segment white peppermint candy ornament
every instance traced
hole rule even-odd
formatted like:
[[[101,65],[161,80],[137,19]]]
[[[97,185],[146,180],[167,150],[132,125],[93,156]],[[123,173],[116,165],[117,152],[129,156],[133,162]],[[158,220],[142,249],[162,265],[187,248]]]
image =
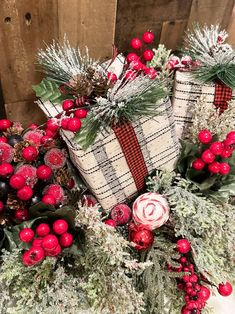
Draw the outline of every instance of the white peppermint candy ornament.
[[[170,210],[169,205],[166,199],[163,195],[156,193],[149,192],[142,195],[137,198],[133,204],[133,219],[136,224],[139,224],[148,225],[151,230],[158,228],[164,224],[166,223],[166,222],[169,218],[169,214]]]

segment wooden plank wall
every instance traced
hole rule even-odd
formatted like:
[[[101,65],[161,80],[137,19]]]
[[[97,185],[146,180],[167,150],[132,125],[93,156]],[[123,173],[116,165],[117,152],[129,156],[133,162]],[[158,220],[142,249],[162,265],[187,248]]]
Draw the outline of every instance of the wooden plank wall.
[[[228,28],[232,33],[230,42],[235,44],[235,10],[231,21],[231,18],[235,0],[130,0],[54,0],[0,0],[0,80],[7,116],[14,120],[19,120],[26,124],[30,121],[41,122],[46,118],[34,104],[35,96],[30,86],[39,82],[41,78],[40,73],[36,72],[34,63],[37,50],[43,46],[43,42],[50,43],[53,38],[62,41],[65,33],[73,45],[88,46],[93,57],[108,58],[111,54],[111,46],[114,41],[120,50],[128,51],[130,39],[134,36],[138,36],[149,28],[156,33],[156,44],[163,43],[169,48],[176,49],[181,45],[183,35],[186,28],[191,27],[193,22],[197,21],[208,24],[221,23],[223,27]],[[0,110],[0,116],[4,115],[3,105]]]

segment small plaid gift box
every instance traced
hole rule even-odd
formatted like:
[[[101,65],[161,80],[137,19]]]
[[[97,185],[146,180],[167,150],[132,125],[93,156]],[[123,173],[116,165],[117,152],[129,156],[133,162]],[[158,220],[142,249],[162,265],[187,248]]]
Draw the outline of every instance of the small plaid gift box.
[[[219,83],[202,84],[202,83],[194,79],[190,72],[185,72],[177,71],[175,77],[174,91],[173,93],[172,102],[175,120],[176,129],[177,137],[181,138],[184,132],[189,126],[192,121],[192,110],[196,102],[200,97],[210,106],[214,106],[222,112],[227,109],[228,101],[235,99],[235,91],[233,91],[227,86],[223,84]]]
[[[115,205],[127,201],[137,194],[144,187],[145,177],[155,169],[164,169],[173,170],[178,156],[178,142],[176,137],[174,120],[172,106],[169,98],[165,98],[158,107],[159,115],[152,117],[141,118],[138,122],[116,125],[110,133],[100,133],[93,144],[86,151],[82,150],[73,140],[74,134],[68,131],[61,130],[61,134],[67,144],[72,161],[101,205],[106,210],[110,209]],[[39,100],[38,104],[48,117],[55,117],[62,111],[61,106]]]

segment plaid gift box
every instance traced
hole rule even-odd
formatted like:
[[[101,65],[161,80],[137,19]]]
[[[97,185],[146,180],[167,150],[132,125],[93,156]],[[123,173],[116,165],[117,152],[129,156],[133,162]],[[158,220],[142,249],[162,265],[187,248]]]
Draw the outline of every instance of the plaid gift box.
[[[235,91],[233,91],[227,86],[223,84],[217,83],[203,84],[193,78],[192,74],[188,72],[177,71],[175,77],[175,82],[173,95],[172,100],[176,129],[177,137],[181,138],[184,132],[189,126],[192,121],[192,110],[195,104],[199,97],[202,97],[205,102],[210,106],[214,106],[219,109],[221,113],[227,108],[228,103],[231,99],[235,99]]]
[[[142,118],[139,121],[115,126],[111,132],[107,134],[103,133],[99,134],[94,144],[85,151],[72,141],[74,134],[68,131],[61,130],[61,135],[67,144],[72,162],[74,163],[90,189],[105,210],[111,209],[114,205],[124,202],[137,194],[144,186],[145,177],[156,168],[163,169],[173,170],[178,154],[178,142],[176,137],[174,120],[172,106],[169,98],[165,98],[161,103],[158,110],[159,116]],[[48,117],[55,117],[62,111],[61,106],[39,100],[38,104]]]

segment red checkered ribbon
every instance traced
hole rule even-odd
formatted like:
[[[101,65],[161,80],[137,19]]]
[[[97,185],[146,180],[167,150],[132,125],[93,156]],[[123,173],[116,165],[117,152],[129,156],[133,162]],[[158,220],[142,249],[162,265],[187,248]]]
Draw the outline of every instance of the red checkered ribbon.
[[[220,109],[220,113],[222,113],[227,109],[228,105],[228,101],[230,101],[232,97],[232,89],[224,84],[220,83],[216,83],[215,94],[214,100],[214,104],[217,109]]]
[[[138,191],[140,191],[144,186],[145,182],[145,178],[148,174],[148,172],[142,152],[137,138],[135,132],[131,123],[125,123],[113,126],[113,129],[118,140],[126,160],[129,168],[133,177]]]

